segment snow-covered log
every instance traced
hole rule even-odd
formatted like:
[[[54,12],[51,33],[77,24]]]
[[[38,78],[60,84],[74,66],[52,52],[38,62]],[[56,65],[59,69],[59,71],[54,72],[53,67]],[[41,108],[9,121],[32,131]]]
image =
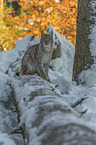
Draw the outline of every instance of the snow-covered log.
[[[79,144],[80,145],[89,145],[87,144],[95,145],[96,141],[96,136],[94,131],[93,131],[88,127],[84,123],[79,117],[75,111],[69,106],[65,98],[61,95],[59,90],[56,89],[54,85],[51,84],[45,80],[36,75],[32,75],[34,76],[22,76],[17,79],[12,85],[14,91],[18,106],[18,108],[20,111],[20,121],[24,134],[26,142],[27,145],[75,145]]]

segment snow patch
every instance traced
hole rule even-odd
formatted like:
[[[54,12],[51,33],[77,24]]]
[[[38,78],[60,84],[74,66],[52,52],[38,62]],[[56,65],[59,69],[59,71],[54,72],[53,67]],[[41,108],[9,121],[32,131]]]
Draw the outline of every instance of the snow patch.
[[[5,145],[16,145],[14,141],[5,133],[1,133],[0,131],[0,144]]]

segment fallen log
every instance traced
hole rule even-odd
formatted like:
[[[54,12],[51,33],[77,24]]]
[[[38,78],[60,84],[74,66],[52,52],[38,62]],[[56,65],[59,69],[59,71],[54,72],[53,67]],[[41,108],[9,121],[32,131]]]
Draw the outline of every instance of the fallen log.
[[[89,145],[87,144],[95,145],[96,143],[96,135],[94,131],[89,128],[79,116],[73,108],[69,106],[65,98],[61,95],[59,90],[56,89],[54,85],[36,75],[24,75],[26,76],[21,76],[16,79],[12,82],[12,87],[14,91],[14,95],[16,99],[18,107],[20,119],[20,124],[24,133],[25,143],[27,145],[67,145],[78,145],[76,144],[83,145]]]

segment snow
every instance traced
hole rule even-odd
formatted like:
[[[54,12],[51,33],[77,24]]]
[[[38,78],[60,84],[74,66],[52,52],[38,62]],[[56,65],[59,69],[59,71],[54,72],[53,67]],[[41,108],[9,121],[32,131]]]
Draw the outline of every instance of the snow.
[[[90,47],[91,55],[94,56],[94,60],[95,62],[94,63],[96,64],[96,52],[95,48],[96,44],[96,38],[95,40],[96,36],[96,18],[94,14],[96,13],[96,7],[95,9],[96,5],[96,1],[94,1],[93,0],[89,3],[90,11],[91,15],[92,14],[90,18],[90,20],[94,20],[94,24],[91,24],[90,28],[90,32],[89,39],[91,40]]]
[[[36,75],[31,76],[27,77],[25,76],[17,78],[15,74],[17,70],[20,70],[21,62],[21,60],[29,46],[40,43],[40,38],[36,38],[34,41],[30,41],[31,36],[26,36],[24,39],[16,41],[16,48],[14,49],[9,50],[5,52],[0,53],[0,101],[8,101],[9,98],[8,98],[11,94],[11,89],[9,83],[10,85],[11,82],[14,87],[16,93],[18,93],[14,95],[19,96],[15,99],[18,101],[22,116],[21,117],[21,125],[24,121],[26,123],[26,127],[28,128],[34,139],[31,143],[36,145],[40,145],[40,141],[45,135],[46,137],[46,133],[41,136],[35,138],[36,134],[38,133],[36,128],[31,129],[32,125],[30,122],[34,122],[37,116],[36,113],[38,110],[36,103],[39,104],[45,101],[45,106],[46,104],[50,107],[52,102],[51,101],[48,105],[46,102],[50,97],[51,89],[54,88],[54,94],[57,93],[60,98],[58,101],[56,97],[55,99],[56,99],[55,105],[58,102],[62,107],[67,104],[70,107],[69,104],[73,103],[77,100],[83,97],[89,97],[82,104],[76,107],[77,112],[78,111],[83,111],[87,108],[87,111],[79,120],[73,116],[70,116],[70,120],[71,122],[71,117],[76,123],[81,122],[83,125],[85,121],[87,126],[96,131],[96,66],[95,61],[91,68],[82,72],[79,76],[80,80],[81,80],[82,84],[77,86],[76,82],[72,82],[72,75],[75,49],[72,43],[67,40],[66,40],[65,36],[60,35],[59,33],[55,31],[53,26],[51,25],[48,29],[49,33],[53,28],[53,32],[54,36],[56,34],[61,44],[61,53],[62,51],[60,58],[57,58],[51,61],[51,66],[53,66],[53,70],[51,69],[49,70],[49,74],[48,74],[52,84],[48,83],[47,82],[46,86],[42,84],[42,81],[40,77]],[[1,132],[0,133],[0,144],[2,141],[2,144],[7,145],[15,145],[14,139],[13,137],[8,135],[8,133],[4,127],[3,120],[4,122],[4,115],[3,106],[1,105],[0,115],[2,115],[2,117],[0,117],[0,121],[2,125],[0,128]],[[41,88],[41,87],[46,88],[48,88],[48,92],[42,92],[45,93],[46,98],[44,98],[44,96],[39,97],[35,97],[34,101],[31,101],[31,92],[37,89],[37,90]],[[53,111],[53,115],[47,116],[48,117],[47,121],[52,122],[54,122],[55,118],[55,116],[60,116],[60,112],[59,111],[56,115]],[[63,116],[63,114],[62,113],[62,117],[57,117],[59,120],[59,122],[61,118],[61,124],[65,123],[64,122],[63,117],[67,120],[67,115]],[[95,40],[90,47],[92,46],[92,50],[95,45]],[[93,52],[91,53],[95,55],[96,51],[95,49],[91,51]],[[43,127],[48,122],[43,122],[44,123],[40,126]],[[38,83],[38,86],[36,86],[32,80],[35,80],[35,83]],[[94,36],[96,35],[92,33],[92,41]],[[92,31],[93,33],[96,28],[95,27]],[[68,102],[66,104],[65,98]],[[58,84],[57,88],[54,87]],[[54,39],[54,43],[55,41],[55,37],[53,37]],[[53,96],[54,97],[50,99],[52,100],[55,97]],[[40,82],[41,80],[41,84],[39,84]],[[53,116],[53,118],[51,117],[49,116]],[[57,119],[57,123],[58,125],[58,121]],[[34,79],[37,78],[37,80]],[[37,93],[39,93],[38,90]],[[8,118],[7,116],[6,119]]]
[[[49,33],[53,28],[53,32],[54,36],[52,37],[55,39],[54,37],[55,37],[55,33],[57,37],[61,43],[61,56],[60,58],[56,58],[56,59],[51,61],[51,65],[53,66],[54,70],[52,73],[52,70],[49,71],[49,77],[50,77],[50,73],[51,73],[52,77],[50,79],[53,81],[54,80],[53,78],[55,75],[56,79],[61,76],[65,78],[69,81],[72,81],[72,70],[74,58],[75,49],[71,42],[69,42],[69,41],[65,39],[65,37],[61,35],[57,32],[55,31],[52,25],[51,26],[50,25],[48,29]],[[53,73],[53,76],[52,74]]]
[[[16,145],[14,141],[11,139],[9,137],[6,133],[1,133],[0,131],[0,144],[5,145]]]

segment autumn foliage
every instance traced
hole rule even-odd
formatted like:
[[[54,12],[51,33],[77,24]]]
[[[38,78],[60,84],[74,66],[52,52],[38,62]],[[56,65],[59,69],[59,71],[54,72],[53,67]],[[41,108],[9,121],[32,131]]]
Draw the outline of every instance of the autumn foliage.
[[[56,31],[57,31],[61,34],[66,36],[66,39],[70,40],[75,46],[76,36],[76,26],[77,8],[77,0],[61,0],[63,1],[57,0],[29,0],[20,0],[19,5],[21,6],[19,15],[15,15],[14,11],[12,8],[8,8],[6,4],[4,2],[3,11],[3,17],[0,17],[2,22],[0,28],[0,45],[1,43],[3,47],[7,48],[7,50],[13,48],[16,40],[24,38],[27,35],[31,35],[35,34],[35,37],[41,37],[41,32],[39,32],[43,29],[46,33],[46,31],[49,25],[53,25]],[[10,11],[14,12],[13,13],[13,15],[10,15]]]

